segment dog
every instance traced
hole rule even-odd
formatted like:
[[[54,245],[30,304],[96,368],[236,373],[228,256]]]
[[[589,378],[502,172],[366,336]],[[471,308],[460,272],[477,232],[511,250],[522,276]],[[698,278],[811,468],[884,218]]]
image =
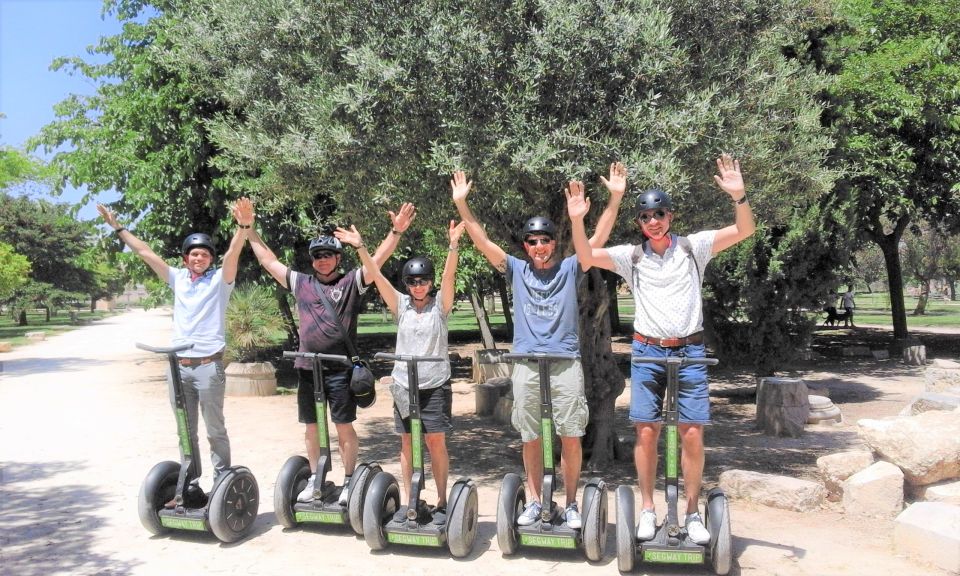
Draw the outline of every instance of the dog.
[[[841,312],[837,311],[836,307],[831,306],[823,309],[828,314],[822,326],[838,326],[842,320],[844,327],[849,327],[851,322],[850,314],[845,310]]]

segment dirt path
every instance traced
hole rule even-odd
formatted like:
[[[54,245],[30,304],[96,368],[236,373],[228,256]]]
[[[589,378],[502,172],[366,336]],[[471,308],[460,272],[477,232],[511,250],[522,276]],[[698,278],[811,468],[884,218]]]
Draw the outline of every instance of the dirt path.
[[[0,573],[28,576],[52,574],[323,574],[544,574],[618,574],[615,556],[613,496],[606,558],[590,566],[580,553],[523,549],[516,557],[502,558],[496,542],[495,507],[500,479],[506,471],[521,471],[517,435],[492,421],[473,415],[472,385],[463,377],[454,382],[458,431],[451,436],[452,478],[468,474],[480,485],[480,528],[475,550],[466,561],[452,560],[445,551],[391,547],[386,553],[371,553],[364,541],[346,530],[317,528],[283,531],[274,518],[272,496],[276,475],[288,455],[302,452],[302,427],[296,423],[295,397],[227,398],[226,411],[235,463],[250,467],[260,483],[261,505],[252,536],[236,544],[224,546],[208,535],[149,536],[139,524],[135,505],[140,482],[155,462],[177,458],[176,439],[163,376],[164,359],[133,348],[134,340],[163,345],[169,340],[170,317],[165,311],[131,312],[0,356],[3,366],[0,384]],[[900,574],[939,576],[945,573],[892,553],[892,521],[848,519],[834,509],[800,514],[733,501],[731,512],[736,562],[733,574],[823,575]],[[779,467],[771,472],[807,477],[816,456],[858,443],[852,425],[812,429],[800,439],[767,439],[752,429],[752,404],[733,395],[715,401],[717,424],[710,432],[707,483],[712,486],[721,469]],[[893,415],[923,386],[921,372],[891,363],[851,362],[803,376],[826,386],[851,423],[857,418]],[[388,471],[399,473],[388,395],[382,392],[377,406],[360,414],[361,458],[379,460]],[[596,473],[612,484],[633,481],[632,465],[624,463]],[[710,574],[707,570],[641,566],[640,574]],[[204,466],[209,466],[205,439],[200,438]],[[457,366],[457,377],[468,373],[465,362]],[[341,480],[339,461],[334,461],[335,479]]]

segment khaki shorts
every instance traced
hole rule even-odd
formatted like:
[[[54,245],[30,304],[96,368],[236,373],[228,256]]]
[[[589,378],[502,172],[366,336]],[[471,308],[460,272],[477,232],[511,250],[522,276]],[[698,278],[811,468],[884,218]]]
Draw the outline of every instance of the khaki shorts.
[[[584,393],[584,385],[582,368],[579,360],[550,362],[551,395],[555,432],[562,437],[583,437],[588,420],[588,409]],[[511,377],[513,385],[514,404],[512,414],[512,425],[521,433],[522,441],[527,442],[535,440],[540,437],[540,405],[539,370],[537,362],[518,362],[514,364]]]

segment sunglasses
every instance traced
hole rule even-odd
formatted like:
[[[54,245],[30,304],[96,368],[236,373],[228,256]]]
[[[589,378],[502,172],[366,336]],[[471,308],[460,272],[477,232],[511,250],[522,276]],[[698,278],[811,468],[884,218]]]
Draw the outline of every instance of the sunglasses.
[[[336,253],[330,252],[319,252],[312,255],[313,259],[319,260],[336,257]]]
[[[431,283],[431,280],[419,278],[409,278],[404,280],[405,285],[411,287],[416,287],[428,285]]]
[[[526,238],[525,243],[530,246],[547,245],[554,241],[550,238],[532,238],[527,240]]]
[[[639,215],[638,220],[643,224],[648,223],[651,219],[655,218],[659,221],[662,221],[665,217],[667,213],[665,209],[658,209],[652,212],[644,212]]]

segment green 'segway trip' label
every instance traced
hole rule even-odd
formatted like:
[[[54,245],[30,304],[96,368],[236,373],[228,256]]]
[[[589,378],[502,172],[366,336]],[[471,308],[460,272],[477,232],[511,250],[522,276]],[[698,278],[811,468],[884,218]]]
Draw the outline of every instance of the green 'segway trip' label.
[[[678,443],[677,428],[674,426],[667,426],[666,451],[667,451],[666,458],[666,475],[671,478],[677,478],[677,463],[678,459],[677,448]]]
[[[177,418],[178,430],[181,448],[181,451],[184,456],[188,456],[192,455],[191,446],[187,432],[187,422],[185,410],[179,408],[176,410],[177,414]]]
[[[663,563],[690,564],[699,564],[703,562],[703,557],[702,553],[691,551],[649,550],[645,550],[642,557],[645,562]]]
[[[206,529],[205,523],[201,519],[179,518],[175,518],[160,516],[161,525],[167,528],[184,530],[205,531]]]
[[[387,538],[388,542],[399,544],[422,546],[438,547],[442,545],[438,536],[420,534],[398,533],[387,533]]]
[[[336,512],[314,511],[295,511],[295,521],[300,522],[324,523],[335,524],[343,524],[343,518],[341,513]]]
[[[520,544],[530,546],[551,548],[576,549],[576,543],[575,539],[568,537],[542,535],[524,534],[520,534]]]
[[[316,403],[316,409],[318,432],[319,446],[322,450],[328,447],[328,433],[326,411],[326,407],[325,403]]]

